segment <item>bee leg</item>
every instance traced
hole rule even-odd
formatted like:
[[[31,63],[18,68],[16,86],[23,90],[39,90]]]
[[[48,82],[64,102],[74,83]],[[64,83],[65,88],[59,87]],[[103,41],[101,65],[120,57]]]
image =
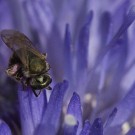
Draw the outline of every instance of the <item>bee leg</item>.
[[[36,97],[38,97],[37,92],[36,94],[35,90],[32,89],[33,92]]]
[[[42,90],[39,90],[39,93],[37,95],[39,96]]]
[[[53,89],[49,86],[47,86],[46,88],[47,90],[51,90]]]
[[[37,92],[33,89],[32,90],[33,92],[36,97],[38,97],[40,94],[42,90],[39,90],[39,93],[35,93]]]

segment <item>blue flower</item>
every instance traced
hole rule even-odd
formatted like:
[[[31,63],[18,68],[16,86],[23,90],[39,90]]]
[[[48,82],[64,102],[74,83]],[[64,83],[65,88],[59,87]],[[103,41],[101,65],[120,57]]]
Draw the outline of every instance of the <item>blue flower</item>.
[[[95,1],[84,1],[80,0],[76,1],[54,1],[32,0],[8,1],[0,0],[0,10],[1,16],[0,29],[17,29],[27,35],[33,42],[36,47],[42,52],[47,52],[48,56],[48,60],[51,66],[50,73],[54,82],[52,84],[53,90],[50,92],[43,90],[39,96],[40,97],[35,97],[30,87],[24,92],[22,86],[18,85],[18,96],[19,104],[9,105],[9,106],[14,108],[13,115],[15,118],[11,118],[11,112],[6,110],[7,106],[3,107],[4,113],[1,117],[6,121],[0,121],[0,134],[11,134],[11,130],[13,134],[32,135],[97,135],[116,135],[125,134],[130,135],[135,134],[134,126],[135,122],[134,114],[135,110],[134,104],[135,98],[135,79],[134,75],[135,73],[134,66],[135,62],[134,45],[134,25],[132,24],[135,18],[135,6],[133,6],[133,2],[124,1],[114,2],[103,0],[102,3]],[[9,51],[3,44],[0,51],[2,64],[4,65],[7,58],[11,54],[4,53]],[[9,81],[3,81],[4,87],[0,87],[6,92],[1,97],[5,98],[7,89],[16,89],[12,83],[10,86]],[[16,122],[15,114],[19,114],[19,118]],[[2,99],[1,105],[5,105]],[[17,125],[19,121],[21,128]],[[16,111],[16,107],[20,112]]]

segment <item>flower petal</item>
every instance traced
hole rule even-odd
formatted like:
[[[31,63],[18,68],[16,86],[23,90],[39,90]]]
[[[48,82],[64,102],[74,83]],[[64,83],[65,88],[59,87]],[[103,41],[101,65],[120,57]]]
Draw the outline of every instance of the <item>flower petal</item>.
[[[12,135],[11,131],[9,127],[4,121],[0,120],[0,135]]]
[[[43,112],[46,108],[47,104],[46,91],[42,91],[40,95],[37,97],[35,97],[35,96],[30,88],[27,88],[26,91],[23,91],[23,89],[20,85],[19,88],[19,94],[20,108],[21,122],[23,134],[25,135],[29,134],[29,135],[33,134],[35,129],[40,122],[43,114]]]
[[[78,126],[78,124],[74,126],[68,126],[66,125],[64,129],[64,135],[76,135],[77,130]]]
[[[8,27],[11,28],[12,27],[13,29],[14,23],[13,25],[13,20],[12,16],[13,18],[11,10],[12,8],[9,3],[9,1],[7,1],[1,0],[0,3],[0,10],[1,20],[0,25],[0,29],[4,29]]]
[[[79,124],[77,133],[78,132],[79,134],[82,128],[82,112],[81,107],[80,98],[78,94],[74,92],[72,97],[68,106],[67,113],[68,114],[69,114],[73,115],[78,122]]]
[[[117,113],[117,108],[114,108],[110,115],[109,116],[104,126],[104,128],[106,128],[110,126],[110,125],[113,121],[113,120],[115,117]]]
[[[93,17],[93,13],[91,10],[88,14],[88,16],[87,16],[84,24],[79,34],[79,37],[77,49],[77,70],[78,68],[77,73],[79,72],[79,74],[81,69],[81,71],[86,69],[87,67],[88,50],[89,38],[89,31],[91,23]]]
[[[51,30],[52,25],[54,18],[53,10],[52,1],[40,1],[42,0],[38,1],[29,1],[25,0],[27,1],[23,1],[23,6],[25,10],[24,9],[27,18],[28,18],[30,22],[34,22],[30,25],[34,28],[33,29],[37,28],[35,29],[39,31],[37,32],[42,32],[48,36],[48,35]]]
[[[117,32],[112,40],[111,39],[110,45],[113,45],[120,37],[128,28],[133,22],[135,19],[135,5],[133,5],[130,9],[128,13],[125,18],[125,20]]]
[[[102,47],[105,46],[109,35],[109,31],[111,23],[111,14],[110,13],[105,11],[105,12],[102,13],[100,19],[100,20],[99,24],[100,22],[99,26],[99,30],[101,38],[101,45],[100,49],[102,50]]]
[[[66,90],[68,87],[68,82],[66,81],[61,82],[63,83],[59,83],[54,86],[52,93],[50,97],[48,105],[46,111],[44,113],[44,117],[43,115],[42,120],[35,134],[36,135],[44,135],[46,133],[49,135],[55,135],[57,131],[59,126],[59,122],[62,108],[64,95],[66,91]]]
[[[113,37],[112,39],[108,44],[103,50],[100,55],[99,55],[96,63],[94,67],[93,68],[94,70],[96,66],[97,68],[97,65],[101,62],[103,58],[107,53],[110,49],[111,51],[113,46],[114,48],[117,44],[116,43],[118,40],[125,32],[133,22],[135,19],[135,5],[133,5],[130,9],[125,18],[125,19],[120,27],[116,33]]]
[[[90,126],[91,128],[90,123],[88,120],[86,120],[83,128],[80,134],[81,135],[89,135],[90,133]]]
[[[78,122],[74,116],[70,114],[66,114],[68,115],[65,115],[64,124],[64,135],[76,135],[79,123]]]
[[[90,135],[103,135],[103,124],[101,118],[96,118],[93,123],[91,128],[91,132]]]
[[[64,46],[64,51],[63,49],[64,53],[63,51],[64,58],[64,62],[65,68],[64,66],[65,70],[65,74],[67,78],[68,76],[68,80],[69,79],[73,78],[71,77],[72,73],[72,69],[71,54],[71,35],[69,27],[69,24],[66,25],[65,35]]]

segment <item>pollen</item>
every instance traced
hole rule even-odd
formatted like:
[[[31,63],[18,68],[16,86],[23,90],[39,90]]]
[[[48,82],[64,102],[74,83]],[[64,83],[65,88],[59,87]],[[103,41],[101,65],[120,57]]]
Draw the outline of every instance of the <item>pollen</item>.
[[[78,123],[77,122],[74,116],[70,114],[68,114],[65,116],[65,120],[64,120],[66,125],[73,126],[74,126]]]
[[[96,107],[97,103],[95,96],[89,93],[85,95],[84,98],[84,102],[86,103],[90,103],[93,108]]]
[[[91,101],[92,99],[92,95],[89,93],[85,95],[84,98],[84,102],[86,102],[86,103]]]
[[[125,134],[130,130],[130,126],[128,122],[125,122],[122,126],[122,133]]]

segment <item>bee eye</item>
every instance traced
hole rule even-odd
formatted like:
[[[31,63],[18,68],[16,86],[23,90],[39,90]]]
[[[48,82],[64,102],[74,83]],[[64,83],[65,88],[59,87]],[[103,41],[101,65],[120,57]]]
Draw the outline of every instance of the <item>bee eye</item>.
[[[40,76],[36,78],[36,81],[42,83],[43,83],[44,79],[43,76]]]

